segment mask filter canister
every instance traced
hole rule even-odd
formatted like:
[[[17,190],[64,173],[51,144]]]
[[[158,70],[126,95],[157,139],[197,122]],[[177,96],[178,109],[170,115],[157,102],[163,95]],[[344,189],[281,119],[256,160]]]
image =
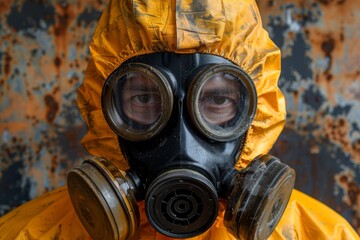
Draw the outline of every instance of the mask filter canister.
[[[150,186],[146,195],[146,211],[149,222],[160,232],[171,237],[183,238],[195,236],[205,231],[212,225],[216,218],[218,213],[218,198],[216,190],[212,183],[205,177],[201,174],[195,171],[187,169],[174,169],[166,172],[157,177]]]

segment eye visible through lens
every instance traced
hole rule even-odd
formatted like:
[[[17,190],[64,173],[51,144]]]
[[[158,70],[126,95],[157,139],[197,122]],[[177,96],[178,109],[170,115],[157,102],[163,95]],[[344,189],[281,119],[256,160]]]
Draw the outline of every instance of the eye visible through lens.
[[[144,73],[131,72],[126,74],[123,78],[123,83],[121,91],[121,109],[126,118],[131,122],[135,122],[133,124],[150,125],[156,122],[159,118],[161,114],[162,110],[162,102],[160,89],[158,83],[149,76]]]
[[[237,80],[233,75],[222,72],[214,75],[206,80],[201,91],[199,101],[199,109],[201,113],[203,118],[208,122],[215,125],[224,126],[236,117],[238,113],[239,103],[241,95],[240,94],[240,86]]]

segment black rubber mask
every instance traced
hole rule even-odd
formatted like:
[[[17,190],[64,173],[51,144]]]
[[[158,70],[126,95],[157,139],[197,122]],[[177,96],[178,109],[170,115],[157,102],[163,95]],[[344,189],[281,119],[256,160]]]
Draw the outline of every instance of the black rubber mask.
[[[104,159],[93,158],[85,162],[82,167],[74,170],[69,174],[69,191],[80,219],[93,237],[101,239],[99,226],[92,224],[85,210],[91,206],[92,211],[101,215],[102,223],[109,233],[105,238],[126,239],[135,235],[138,227],[138,216],[136,202],[145,199],[145,207],[148,220],[156,230],[170,237],[183,238],[193,237],[202,233],[211,227],[217,216],[219,198],[226,200],[228,204],[224,220],[229,231],[236,237],[244,239],[265,239],[270,235],[282,215],[294,184],[294,171],[275,158],[267,155],[256,158],[247,168],[240,171],[233,168],[240,154],[246,137],[246,133],[255,115],[257,103],[256,89],[251,79],[245,71],[229,61],[217,56],[202,54],[155,53],[132,58],[123,64],[110,75],[103,88],[102,103],[105,118],[112,129],[118,134],[121,148],[130,165],[130,170],[125,173],[120,172],[109,162]]]

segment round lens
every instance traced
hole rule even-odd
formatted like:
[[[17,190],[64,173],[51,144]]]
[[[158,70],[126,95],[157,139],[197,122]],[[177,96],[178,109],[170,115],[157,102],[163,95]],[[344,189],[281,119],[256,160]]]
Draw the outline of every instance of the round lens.
[[[129,125],[135,128],[145,129],[155,123],[160,117],[162,110],[162,101],[161,90],[158,82],[145,73],[133,72],[129,72],[122,77],[119,85],[118,83],[119,94],[113,94],[114,101],[119,101],[118,106],[118,111],[122,113],[124,118]]]
[[[204,82],[202,89],[200,93],[199,102],[199,110],[204,120],[210,124],[223,127],[225,128],[232,125],[231,123],[241,110],[239,108],[242,95],[241,90],[241,84],[237,81],[236,77],[230,74],[223,72],[215,74]]]
[[[104,86],[102,96],[102,104],[105,117],[111,128],[118,134],[124,138],[129,140],[138,141],[148,139],[158,133],[165,125],[170,116],[172,108],[172,100],[173,102],[171,87],[165,76],[160,71],[153,67],[140,63],[130,63],[120,67],[109,77]]]
[[[227,141],[237,138],[247,131],[254,117],[256,110],[257,99],[255,86],[250,78],[244,71],[237,67],[230,65],[219,64],[215,65],[211,65],[207,68],[199,72],[191,83],[188,96],[188,107],[194,123],[202,133],[212,139],[220,141]]]

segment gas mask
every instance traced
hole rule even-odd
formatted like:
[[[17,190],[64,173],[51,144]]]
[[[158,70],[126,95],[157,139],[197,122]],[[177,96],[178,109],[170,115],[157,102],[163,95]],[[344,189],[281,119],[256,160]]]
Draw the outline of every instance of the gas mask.
[[[145,199],[145,209],[148,222],[159,232],[173,238],[187,238],[199,235],[210,228],[218,215],[219,201],[224,201],[226,205],[224,223],[229,232],[239,239],[266,239],[274,230],[284,211],[294,186],[295,171],[271,155],[262,155],[253,160],[245,169],[238,170],[233,167],[239,157],[246,140],[246,133],[255,115],[257,106],[257,95],[253,81],[245,71],[231,62],[218,56],[203,54],[155,53],[134,57],[125,62],[110,75],[104,85],[102,95],[102,106],[105,118],[112,130],[118,134],[120,147],[130,166],[130,170],[125,172],[120,170],[109,161],[99,157],[92,157],[68,174],[68,187],[71,199],[77,214],[83,225],[94,239],[135,239],[139,226],[139,211],[136,203]]]

